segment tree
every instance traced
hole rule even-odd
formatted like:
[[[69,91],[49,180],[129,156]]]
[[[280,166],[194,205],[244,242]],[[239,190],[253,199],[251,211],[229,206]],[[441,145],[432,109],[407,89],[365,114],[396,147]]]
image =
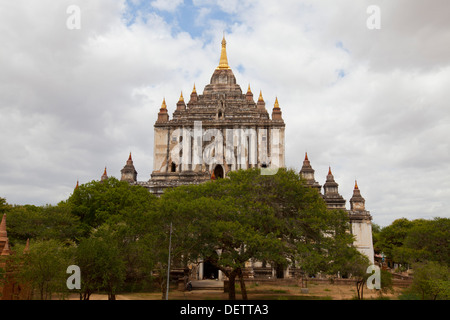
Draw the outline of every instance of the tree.
[[[450,218],[436,218],[432,220],[414,220],[413,225],[409,230],[404,242],[403,246],[394,251],[399,256],[403,256],[411,263],[429,261],[435,261],[441,264],[450,265]]]
[[[37,290],[39,299],[44,300],[52,299],[54,293],[56,293],[64,297],[68,292],[66,285],[67,275],[66,271],[68,266],[73,264],[73,247],[70,247],[57,240],[47,240],[45,241],[31,241],[29,250],[26,252],[15,247],[16,254],[12,256],[14,267],[17,271],[16,276],[18,283],[28,283],[33,290]]]
[[[294,171],[281,169],[274,176],[263,176],[258,169],[230,172],[227,179],[220,179],[199,185],[180,187],[167,192],[162,196],[161,211],[168,221],[174,222],[174,234],[183,235],[184,245],[179,246],[186,248],[182,256],[202,259],[213,264],[229,278],[229,299],[235,299],[234,285],[237,276],[240,280],[243,297],[247,297],[243,277],[246,262],[252,259],[269,262],[273,265],[286,265],[297,260],[301,267],[313,273],[328,270],[336,258],[331,252],[349,246],[352,242],[352,237],[347,234],[348,221],[341,212],[329,211],[319,193],[306,185]]]
[[[89,260],[89,254],[107,244],[103,239],[109,237],[114,246],[105,251],[105,260],[97,263],[111,264],[108,268],[113,270],[117,267],[118,271],[116,278],[105,270],[92,271],[93,276],[101,272],[101,276],[90,280],[98,290],[99,286],[98,282],[102,282],[102,288],[110,293],[110,298],[114,300],[115,294],[127,281],[131,282],[148,275],[149,258],[145,249],[142,244],[150,232],[158,232],[153,225],[154,220],[150,217],[155,214],[158,199],[144,187],[136,185],[131,185],[127,182],[120,181],[112,177],[104,181],[93,181],[78,187],[65,203],[70,209],[73,215],[79,217],[83,230],[84,238],[95,237],[89,241],[83,239],[82,253],[87,255],[86,259]],[[120,256],[120,260],[114,260],[110,250],[114,250]],[[88,297],[91,288],[86,285],[84,296]],[[124,271],[122,275],[122,266]]]
[[[376,243],[377,250],[382,251],[389,258],[398,263],[412,263],[428,261],[437,261],[444,264],[450,265],[450,246],[448,245],[450,241],[450,218],[436,218],[432,220],[418,219],[411,221],[403,218],[396,220],[390,225],[382,229],[377,236],[378,239]]]
[[[420,295],[422,300],[435,300],[438,298],[446,299],[450,298],[450,270],[447,265],[442,265],[437,262],[430,261],[415,264],[413,267],[414,271],[413,283],[411,288],[413,292],[418,292]]]
[[[384,227],[379,234],[377,245],[378,250],[384,253],[388,258],[400,263],[404,263],[407,262],[406,257],[402,257],[397,254],[395,257],[395,252],[398,248],[402,247],[410,229],[412,228],[414,224],[406,218],[401,218],[393,221],[391,225]]]
[[[164,231],[161,222],[158,220],[156,210],[156,203],[152,203],[152,206],[137,206],[127,207],[121,210],[121,214],[112,216],[100,227],[106,229],[113,236],[121,257],[125,264],[125,274],[124,285],[145,285],[152,284],[153,279],[152,274],[153,270],[157,265],[161,257],[157,254],[161,251],[167,251],[167,245],[162,248],[158,240]]]
[[[80,237],[81,233],[79,218],[73,215],[67,205],[62,203],[55,206],[48,205],[41,207],[31,205],[17,206],[12,207],[8,214],[8,234],[12,244],[17,241],[23,244],[27,239],[38,240],[48,240],[52,239],[70,243],[76,240]]]
[[[141,211],[152,207],[156,201],[156,197],[145,188],[138,185],[131,185],[127,182],[118,180],[113,177],[103,181],[93,181],[89,183],[81,185],[75,189],[73,193],[66,202],[70,207],[73,214],[79,217],[81,222],[84,226],[85,234],[88,234],[92,228],[97,228],[113,216],[120,216],[124,209]]]
[[[90,238],[83,239],[77,247],[75,260],[81,271],[82,286],[80,294],[80,299],[89,300],[90,295],[94,292],[102,290],[107,292],[108,296],[108,300],[115,300],[117,291],[121,288],[125,279],[126,267],[125,261],[120,248],[120,243],[112,230],[105,224],[98,229]]]
[[[5,198],[0,197],[0,216],[1,216],[5,213],[10,210],[11,206],[7,203]]]
[[[344,273],[351,274],[355,281],[356,288],[357,292],[357,296],[358,300],[362,300],[363,298],[364,285],[365,285],[370,274],[366,272],[369,265],[370,264],[368,258],[364,256],[355,254],[351,258],[347,258],[341,266],[341,271]]]

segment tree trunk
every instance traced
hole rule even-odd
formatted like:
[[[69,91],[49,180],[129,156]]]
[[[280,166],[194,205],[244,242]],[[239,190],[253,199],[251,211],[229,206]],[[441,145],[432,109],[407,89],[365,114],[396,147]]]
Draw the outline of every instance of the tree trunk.
[[[362,300],[363,298],[363,287],[364,281],[362,280],[357,280],[356,282],[356,286],[357,290],[358,300]]]
[[[246,289],[245,283],[242,271],[239,267],[238,272],[240,283],[242,298],[244,300],[248,300]]]
[[[235,288],[235,284],[236,272],[234,271],[232,272],[230,272],[228,276],[229,281],[228,286],[229,284],[229,291],[228,289],[229,295],[229,300],[236,300]]]
[[[361,300],[365,299],[363,297],[364,285],[365,281],[361,281]]]

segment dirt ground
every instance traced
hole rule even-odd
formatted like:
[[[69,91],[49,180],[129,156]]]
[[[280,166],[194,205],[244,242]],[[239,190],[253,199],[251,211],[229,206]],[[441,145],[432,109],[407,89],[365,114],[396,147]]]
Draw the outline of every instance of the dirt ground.
[[[310,283],[308,286],[308,293],[303,293],[300,287],[296,285],[286,285],[282,286],[261,284],[249,284],[247,288],[248,300],[311,300],[319,300],[323,299],[328,300],[349,300],[357,298],[356,286],[352,285],[348,285],[324,283]],[[196,290],[183,292],[174,289],[169,292],[169,300],[228,300],[228,294],[220,290]],[[116,295],[116,300],[161,300],[161,293],[126,293]],[[364,288],[364,299],[376,299],[381,297],[377,290],[371,290]],[[394,293],[383,294],[382,297],[392,300],[396,300],[403,289],[404,288],[394,287]],[[99,294],[93,294],[90,299],[93,300],[107,300],[107,295]],[[236,299],[242,299],[239,287],[236,290]],[[68,298],[74,300],[80,299],[78,295],[73,295]]]

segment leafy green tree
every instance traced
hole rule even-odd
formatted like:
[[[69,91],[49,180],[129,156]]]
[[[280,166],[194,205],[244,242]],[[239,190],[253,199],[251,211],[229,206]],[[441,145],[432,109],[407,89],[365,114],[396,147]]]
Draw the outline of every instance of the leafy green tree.
[[[363,300],[364,287],[368,278],[370,274],[366,272],[368,267],[370,264],[369,260],[366,256],[355,254],[345,258],[340,266],[340,271],[344,274],[350,275],[355,279],[355,283],[357,292],[357,296],[358,300]]]
[[[137,286],[147,286],[153,284],[152,272],[161,258],[158,254],[160,251],[167,252],[168,246],[161,247],[161,245],[158,241],[164,232],[163,226],[158,219],[156,209],[156,203],[152,203],[152,206],[142,207],[128,207],[123,209],[120,215],[111,216],[102,226],[108,230],[113,235],[126,267],[125,280],[125,285],[134,287]]]
[[[62,203],[55,206],[48,205],[41,207],[29,205],[19,206],[15,206],[11,208],[8,214],[8,234],[13,245],[17,241],[23,244],[27,239],[38,240],[48,240],[52,239],[70,243],[81,236],[81,231],[79,218],[73,215],[67,205]]]
[[[161,211],[167,220],[174,222],[174,233],[181,235],[184,242],[179,248],[189,248],[183,253],[183,257],[199,258],[212,263],[229,278],[229,299],[235,299],[234,285],[236,277],[240,278],[244,300],[246,295],[243,277],[246,262],[252,259],[271,262],[272,265],[286,265],[293,261],[298,261],[301,267],[313,273],[320,271],[330,271],[330,266],[337,265],[335,252],[349,246],[352,242],[352,238],[348,233],[348,219],[340,212],[327,210],[324,202],[317,191],[307,187],[297,174],[292,170],[280,169],[276,175],[264,176],[256,169],[229,172],[229,179],[221,179],[195,186],[179,187],[162,195]]]
[[[435,300],[439,298],[444,299],[450,299],[450,270],[448,266],[437,263],[439,262],[430,261],[415,264],[413,267],[414,271],[413,283],[411,290],[420,294],[422,300]]]
[[[124,283],[133,282],[143,279],[149,280],[149,273],[148,268],[151,264],[147,249],[142,245],[150,232],[158,233],[153,224],[155,220],[151,218],[155,213],[158,199],[144,187],[127,183],[112,177],[104,181],[93,181],[78,187],[65,203],[70,209],[73,215],[80,218],[85,238],[96,237],[92,242],[80,241],[90,246],[100,246],[104,244],[98,237],[100,229],[105,234],[107,229],[116,244],[114,248],[120,256],[120,260],[124,263],[125,274],[123,279],[121,271],[118,278],[110,278],[115,284],[108,289],[103,283],[104,290],[109,291],[111,300],[115,297],[115,292],[124,286]],[[90,287],[86,286],[86,297],[89,297]],[[118,267],[119,261],[109,261]],[[95,288],[99,288],[97,282]],[[97,270],[101,273],[106,271]],[[106,277],[107,273],[102,275]]]
[[[407,257],[401,257],[397,254],[394,258],[394,253],[398,248],[402,247],[410,229],[412,228],[414,224],[406,218],[401,218],[393,221],[391,225],[384,227],[379,234],[377,242],[377,248],[387,256],[388,258],[400,263],[407,263]],[[394,259],[396,258],[399,260]]]
[[[83,239],[78,246],[76,251],[75,258],[76,264],[80,267],[82,283],[80,299],[89,300],[90,295],[94,292],[103,291],[107,292],[109,300],[115,300],[118,291],[124,283],[126,271],[126,263],[124,258],[120,249],[120,243],[114,233],[107,224],[103,224],[90,238]]]
[[[131,185],[127,182],[118,180],[113,177],[103,181],[93,181],[89,183],[81,185],[75,189],[73,193],[66,202],[70,207],[73,214],[79,217],[85,229],[87,235],[92,228],[97,228],[113,216],[121,215],[124,209],[141,211],[152,207],[156,201],[156,197],[145,188],[138,185]]]
[[[7,203],[5,198],[0,197],[0,216],[1,216],[8,211],[12,207]]]
[[[432,220],[413,220],[414,225],[410,229],[404,241],[403,246],[394,251],[399,256],[405,257],[410,263],[413,263],[423,261],[435,261],[441,264],[450,265],[450,218],[436,218]]]
[[[376,254],[380,254],[381,252],[380,248],[379,248],[378,244],[380,240],[380,234],[382,229],[381,226],[375,223],[372,223],[372,237],[374,249],[374,253]]]
[[[66,285],[66,281],[68,276],[66,272],[68,266],[73,265],[73,247],[70,247],[57,240],[48,240],[44,241],[31,241],[29,250],[24,253],[21,246],[14,247],[16,254],[12,256],[16,271],[16,277],[19,283],[25,283],[31,286],[32,290],[38,293],[38,299],[43,300],[49,300],[53,298],[54,294],[58,294],[61,299],[69,293]]]

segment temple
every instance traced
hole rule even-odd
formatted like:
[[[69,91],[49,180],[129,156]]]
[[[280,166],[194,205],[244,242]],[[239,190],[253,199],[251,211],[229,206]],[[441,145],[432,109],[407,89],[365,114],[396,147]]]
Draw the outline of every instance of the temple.
[[[130,154],[125,166],[121,171],[121,180],[146,187],[152,193],[159,196],[168,188],[182,185],[197,184],[226,177],[230,171],[251,168],[259,168],[263,171],[285,167],[285,125],[278,96],[274,98],[270,114],[260,89],[256,102],[250,84],[244,94],[228,62],[225,36],[222,41],[219,63],[211,76],[210,83],[205,86],[202,93],[198,93],[195,84],[186,104],[182,91],[171,116],[165,98],[163,98],[154,127],[153,170],[149,181],[137,181],[137,174]],[[372,218],[369,212],[365,210],[365,202],[356,183],[350,203],[350,210],[346,210],[346,201],[339,191],[339,184],[336,182],[330,166],[323,186],[315,180],[315,172],[306,153],[299,175],[304,179],[307,185],[319,192],[330,210],[335,209],[348,211],[350,221],[350,229],[355,238],[354,246],[374,263],[371,223]],[[290,277],[294,272],[290,267],[270,266],[248,261],[249,277]],[[196,271],[196,278],[201,279],[211,274],[216,278],[222,278],[221,272],[206,263],[201,263]],[[102,179],[107,178],[106,167]]]
[[[346,209],[346,200],[339,193],[338,189],[339,185],[335,180],[330,167],[324,184],[322,197],[326,203],[328,209],[338,209],[345,210],[349,213],[351,228],[351,232],[354,236],[355,240],[353,244],[359,251],[367,256],[372,264],[374,263],[374,255],[372,235],[372,226],[371,222],[372,218],[369,211],[365,211],[365,199],[362,197],[356,181],[352,197],[350,200],[350,210]],[[307,185],[316,189],[320,194],[322,187],[315,179],[314,172],[315,172],[310,163],[306,152],[302,167],[299,173],[306,181]]]
[[[209,84],[205,86],[202,94],[198,94],[195,85],[186,104],[182,92],[170,120],[166,100],[163,99],[154,128],[154,144],[153,171],[149,182],[138,182],[157,195],[163,194],[165,188],[188,184],[198,184],[214,178],[225,178],[230,171],[251,168],[277,169],[285,165],[284,139],[285,135],[285,126],[278,98],[275,97],[271,116],[268,112],[261,91],[258,101],[254,101],[250,85],[246,93],[242,91],[228,63],[225,38],[223,38],[219,64],[213,73]],[[129,175],[127,181],[136,182],[136,178]]]

